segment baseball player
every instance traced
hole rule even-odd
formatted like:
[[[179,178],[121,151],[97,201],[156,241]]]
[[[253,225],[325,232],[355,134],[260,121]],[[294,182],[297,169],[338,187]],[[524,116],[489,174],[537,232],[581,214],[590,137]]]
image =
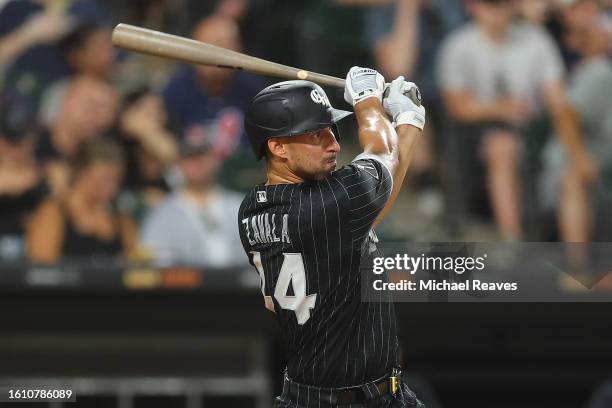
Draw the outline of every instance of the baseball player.
[[[335,123],[352,113],[332,108],[322,87],[307,81],[290,81],[278,83],[263,89],[252,100],[245,117],[246,130],[257,158],[266,158],[267,182],[255,187],[247,194],[239,210],[238,222],[242,243],[251,263],[259,274],[266,307],[275,314],[281,327],[288,360],[282,395],[276,398],[275,407],[422,407],[413,392],[401,382],[399,366],[399,349],[394,308],[390,301],[361,302],[360,260],[377,240],[372,229],[388,210],[400,190],[414,145],[425,124],[425,109],[404,94],[416,86],[400,77],[391,83],[388,96],[383,99],[385,79],[373,69],[353,67],[346,77],[345,99],[353,106],[357,121],[359,141],[363,151],[352,163],[336,170],[339,141]]]

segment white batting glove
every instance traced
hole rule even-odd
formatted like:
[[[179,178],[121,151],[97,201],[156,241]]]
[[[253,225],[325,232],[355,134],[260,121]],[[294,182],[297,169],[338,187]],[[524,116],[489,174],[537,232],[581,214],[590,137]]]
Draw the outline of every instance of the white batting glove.
[[[392,117],[396,127],[400,125],[408,124],[416,127],[421,130],[424,128],[426,112],[424,107],[414,102],[407,94],[417,95],[420,99],[420,92],[414,83],[405,81],[403,76],[398,77],[390,83],[388,95],[383,100],[383,106],[388,115]],[[417,102],[420,104],[420,100]]]
[[[382,101],[382,95],[384,90],[385,82],[384,77],[375,70],[368,68],[364,68],[355,66],[351,68],[347,74],[345,86],[344,99],[353,106],[362,101],[368,98],[375,97]]]

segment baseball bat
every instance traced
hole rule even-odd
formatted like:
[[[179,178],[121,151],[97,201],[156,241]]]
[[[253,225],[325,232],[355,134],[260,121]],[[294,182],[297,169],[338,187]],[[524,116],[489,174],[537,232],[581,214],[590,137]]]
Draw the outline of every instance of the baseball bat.
[[[276,63],[198,41],[170,34],[126,24],[119,24],[113,29],[112,40],[116,46],[129,50],[155,56],[163,57],[191,64],[199,64],[246,71],[255,74],[291,79],[309,80],[320,85],[344,88],[344,79],[312,72]]]
[[[213,66],[246,71],[250,73],[287,79],[293,79],[308,80],[323,86],[328,86],[340,88],[344,88],[345,83],[344,79],[313,72],[276,63],[206,43],[162,32],[122,23],[115,27],[112,34],[112,41],[114,45],[132,51],[167,58],[186,63]],[[409,96],[420,105],[420,94],[411,92]]]

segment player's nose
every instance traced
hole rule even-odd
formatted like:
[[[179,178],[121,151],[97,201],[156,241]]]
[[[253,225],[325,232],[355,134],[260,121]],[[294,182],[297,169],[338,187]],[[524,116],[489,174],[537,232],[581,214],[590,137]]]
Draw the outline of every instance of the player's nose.
[[[331,129],[327,129],[327,130],[324,134],[324,138],[326,149],[327,151],[332,152],[337,152],[340,150],[340,146],[333,132]]]

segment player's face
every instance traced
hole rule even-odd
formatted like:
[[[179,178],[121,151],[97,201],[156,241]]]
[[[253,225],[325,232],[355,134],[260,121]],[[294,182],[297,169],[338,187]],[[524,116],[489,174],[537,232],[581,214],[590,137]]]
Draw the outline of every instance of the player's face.
[[[337,157],[340,147],[332,130],[328,127],[315,132],[289,138],[287,138],[287,163],[290,169],[297,175],[304,179],[313,180],[319,180],[324,178],[337,167]]]

